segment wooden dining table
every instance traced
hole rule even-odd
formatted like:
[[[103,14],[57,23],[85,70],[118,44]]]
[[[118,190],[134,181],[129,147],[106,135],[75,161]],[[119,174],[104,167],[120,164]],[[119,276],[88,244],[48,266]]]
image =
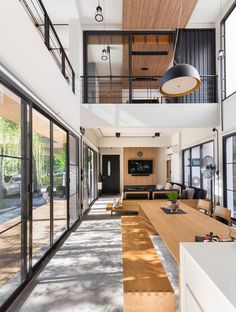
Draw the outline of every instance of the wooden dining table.
[[[150,200],[152,201],[141,202],[140,200],[139,207],[140,207],[139,214],[145,216],[145,219],[149,221],[166,245],[176,261],[179,265],[180,257],[180,242],[195,242],[195,236],[205,236],[211,232],[215,235],[217,235],[221,238],[229,238],[229,228],[228,226],[201,212],[189,206],[183,202],[180,202],[180,209],[186,213],[184,214],[166,214],[161,208],[167,205],[167,200]]]

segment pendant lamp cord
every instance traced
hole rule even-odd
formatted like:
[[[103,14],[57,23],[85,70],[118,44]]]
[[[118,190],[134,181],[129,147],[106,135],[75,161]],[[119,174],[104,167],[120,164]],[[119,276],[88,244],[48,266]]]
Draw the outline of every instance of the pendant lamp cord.
[[[105,32],[105,0],[103,3],[103,18],[104,16],[103,23],[103,28]],[[105,49],[105,42],[104,44],[104,51]],[[100,0],[99,1],[100,3]],[[105,39],[105,36],[104,37]]]
[[[177,45],[179,34],[180,25],[182,13],[183,0],[180,0],[180,7],[178,21],[176,33],[175,43],[173,51],[173,61],[172,61],[175,65],[176,63],[176,62],[174,58],[175,58],[175,54],[177,46]]]

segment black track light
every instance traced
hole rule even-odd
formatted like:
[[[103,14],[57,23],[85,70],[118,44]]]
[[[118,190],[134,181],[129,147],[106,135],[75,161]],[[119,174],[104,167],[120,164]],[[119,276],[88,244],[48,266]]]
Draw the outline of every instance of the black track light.
[[[117,138],[120,138],[120,133],[118,132],[116,132],[115,135]]]

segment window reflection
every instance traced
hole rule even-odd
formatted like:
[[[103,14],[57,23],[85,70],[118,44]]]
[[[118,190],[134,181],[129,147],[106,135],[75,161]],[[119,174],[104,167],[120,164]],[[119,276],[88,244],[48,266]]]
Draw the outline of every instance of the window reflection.
[[[67,227],[67,198],[66,200],[67,192],[67,183],[66,168],[67,164],[66,157],[67,133],[61,128],[54,124],[53,127],[53,212],[54,220],[53,224],[54,230],[54,239],[57,239],[60,235],[60,233],[65,231]]]
[[[24,182],[23,169],[24,157],[21,146],[21,132],[22,112],[21,99],[4,86],[0,84],[0,171],[0,305],[4,302],[19,285],[24,280],[24,276],[21,272],[21,236],[22,224],[21,209],[23,204],[22,197],[22,189]]]
[[[50,121],[36,110],[33,110],[32,115],[32,169],[33,179],[32,177],[33,199],[32,221],[33,223],[32,227],[33,251],[33,264],[41,258],[41,257],[50,246]]]

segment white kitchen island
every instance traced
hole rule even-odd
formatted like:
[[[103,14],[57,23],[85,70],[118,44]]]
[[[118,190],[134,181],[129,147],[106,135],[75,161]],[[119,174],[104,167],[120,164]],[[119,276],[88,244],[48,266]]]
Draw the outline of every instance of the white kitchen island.
[[[216,242],[214,243],[181,243],[180,250],[180,300],[181,312],[236,312],[236,242],[226,242],[222,243]]]

